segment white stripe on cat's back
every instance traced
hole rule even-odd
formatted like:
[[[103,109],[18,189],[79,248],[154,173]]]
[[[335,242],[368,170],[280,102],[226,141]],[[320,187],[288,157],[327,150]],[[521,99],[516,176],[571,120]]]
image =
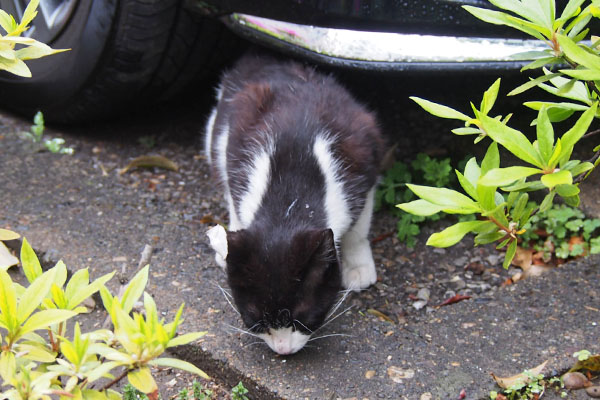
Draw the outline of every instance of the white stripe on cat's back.
[[[217,107],[215,106],[212,111],[207,121],[205,132],[205,153],[208,163],[211,164],[212,162],[212,147],[213,129],[217,114]]]
[[[213,130],[217,115],[217,105],[212,110],[207,122],[205,130],[205,153],[208,163],[211,164],[212,162],[212,142],[214,134]],[[217,89],[217,102],[221,100],[223,95],[223,87],[219,86]]]
[[[239,215],[242,228],[246,228],[251,224],[254,219],[255,215],[261,204],[264,196],[269,185],[271,173],[271,154],[267,149],[263,149],[252,161],[249,167],[248,174],[248,185],[247,190],[242,197],[239,206]]]
[[[340,176],[341,165],[333,156],[331,152],[331,141],[321,136],[317,136],[313,148],[314,153],[325,179],[325,187],[326,191],[325,200],[325,209],[327,217],[328,227],[332,229],[335,241],[338,242],[349,227],[351,222],[351,218],[343,185]]]

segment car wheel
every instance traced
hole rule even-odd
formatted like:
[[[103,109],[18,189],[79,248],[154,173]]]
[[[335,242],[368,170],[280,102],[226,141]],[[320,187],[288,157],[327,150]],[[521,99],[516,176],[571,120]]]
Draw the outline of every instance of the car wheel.
[[[0,99],[6,107],[30,115],[39,109],[43,111],[47,120],[66,123],[87,122],[130,111],[134,108],[172,96],[190,83],[214,73],[227,57],[225,41],[233,40],[231,34],[217,21],[195,17],[182,7],[183,0],[42,0],[29,35],[56,48],[70,48],[70,51],[28,62],[33,78],[19,78],[3,72],[0,78]],[[28,0],[0,0],[0,8],[16,16],[20,16]]]

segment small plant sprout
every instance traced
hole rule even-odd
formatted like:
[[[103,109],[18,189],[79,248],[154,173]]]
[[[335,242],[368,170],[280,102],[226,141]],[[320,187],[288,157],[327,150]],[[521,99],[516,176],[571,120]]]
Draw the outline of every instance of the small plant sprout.
[[[578,352],[573,353],[573,357],[575,357],[580,361],[584,361],[590,358],[591,354],[592,355],[590,351],[583,349],[585,350],[576,351]]]
[[[34,117],[34,123],[31,127],[30,132],[23,132],[24,136],[32,140],[36,144],[41,143],[44,149],[52,153],[67,154],[72,155],[74,152],[73,148],[68,147],[64,147],[65,140],[61,138],[46,139],[42,142],[43,134],[45,129],[44,118],[42,112],[38,111]]]
[[[525,103],[526,107],[537,110],[537,116],[532,122],[535,140],[531,142],[524,133],[508,125],[511,115],[496,115],[491,111],[499,95],[500,79],[496,80],[485,92],[479,106],[471,104],[471,115],[415,96],[411,98],[425,110],[435,116],[459,121],[464,126],[451,130],[455,135],[474,135],[476,142],[491,140],[481,164],[473,157],[462,171],[455,171],[462,190],[409,184],[408,188],[420,199],[397,205],[403,210],[414,215],[429,216],[442,212],[452,214],[475,215],[477,220],[460,222],[430,237],[427,244],[437,247],[447,247],[456,244],[468,233],[475,233],[475,244],[497,243],[497,248],[506,249],[504,267],[509,266],[516,252],[518,242],[532,216],[550,210],[556,198],[573,207],[579,206],[579,185],[600,162],[600,145],[592,146],[594,153],[586,162],[572,158],[574,148],[582,139],[591,137],[598,132],[588,130],[597,115],[600,93],[595,83],[600,79],[600,55],[597,47],[583,41],[589,35],[588,22],[597,15],[597,5],[581,0],[570,0],[558,16],[554,0],[523,0],[519,2],[490,0],[500,11],[464,6],[466,10],[484,21],[518,29],[548,44],[548,50],[527,55],[535,59],[524,70],[542,69],[542,75],[516,88],[508,94],[515,95],[536,87],[561,98],[560,102],[539,101]],[[525,164],[501,167],[499,145]],[[576,113],[581,113],[561,135],[553,124],[567,119]],[[545,195],[541,203],[530,202],[529,191],[543,191]],[[556,66],[554,70],[546,69],[546,65]],[[596,240],[589,245],[598,246]]]
[[[240,381],[236,386],[232,388],[231,395],[231,399],[234,400],[249,400],[248,396],[245,395],[248,394],[248,390],[244,387],[243,383]]]

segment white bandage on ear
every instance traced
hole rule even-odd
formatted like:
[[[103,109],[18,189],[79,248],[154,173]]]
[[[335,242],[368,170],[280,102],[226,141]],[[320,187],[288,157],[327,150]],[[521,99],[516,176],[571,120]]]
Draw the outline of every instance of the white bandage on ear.
[[[225,260],[227,257],[228,253],[227,234],[224,228],[220,225],[216,225],[207,231],[207,235],[211,246],[216,253],[215,259],[217,263],[220,267],[225,268],[226,264]]]

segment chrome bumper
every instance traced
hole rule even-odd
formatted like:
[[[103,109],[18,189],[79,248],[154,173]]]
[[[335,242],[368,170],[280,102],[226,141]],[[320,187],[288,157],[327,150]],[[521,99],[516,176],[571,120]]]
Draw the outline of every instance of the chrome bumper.
[[[242,14],[230,14],[225,21],[233,30],[253,40],[279,48],[289,50],[328,64],[349,64],[353,67],[358,67],[390,70],[423,69],[508,69],[519,68],[527,63],[528,57],[526,53],[547,50],[548,46],[537,40],[529,40],[475,37],[459,37],[361,31],[318,27],[291,23]]]

